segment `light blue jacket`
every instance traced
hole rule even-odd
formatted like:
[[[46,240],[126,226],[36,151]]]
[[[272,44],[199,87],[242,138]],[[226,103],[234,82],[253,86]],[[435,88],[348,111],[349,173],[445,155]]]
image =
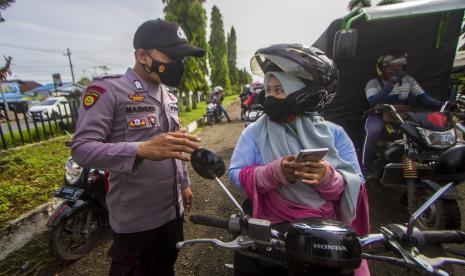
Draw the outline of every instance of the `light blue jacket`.
[[[255,138],[253,135],[253,130],[256,124],[254,123],[244,129],[237,143],[231,159],[229,171],[229,179],[239,188],[241,188],[239,178],[240,170],[246,166],[255,165],[264,165],[261,155],[255,142]],[[340,157],[354,166],[362,179],[363,179],[354,146],[351,140],[342,127],[333,123],[329,123],[333,135],[334,143]]]

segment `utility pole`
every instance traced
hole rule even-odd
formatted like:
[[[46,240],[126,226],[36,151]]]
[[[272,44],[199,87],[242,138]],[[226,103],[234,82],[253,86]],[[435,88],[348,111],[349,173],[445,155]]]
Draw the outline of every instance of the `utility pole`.
[[[68,56],[69,62],[72,78],[72,82],[75,83],[75,81],[73,67],[71,59],[71,53],[68,47],[67,49],[67,53],[63,54],[66,56]]]

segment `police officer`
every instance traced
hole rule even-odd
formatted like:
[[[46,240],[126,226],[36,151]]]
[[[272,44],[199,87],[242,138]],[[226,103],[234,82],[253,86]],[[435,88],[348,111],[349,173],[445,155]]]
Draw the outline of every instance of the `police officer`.
[[[109,171],[109,190],[107,196],[110,223],[113,231],[113,244],[108,254],[113,258],[109,275],[174,275],[174,266],[178,252],[174,244],[183,239],[183,211],[191,207],[193,198],[185,162],[189,160],[188,154],[198,148],[199,138],[188,134],[180,128],[178,104],[176,97],[168,92],[164,85],[177,86],[184,72],[183,58],[187,56],[202,57],[205,50],[190,45],[182,28],[173,23],[157,19],[145,22],[136,31],[133,42],[136,62],[133,68],[129,68],[124,75],[95,79],[85,92],[79,114],[75,136],[72,143],[72,156],[80,165]]]

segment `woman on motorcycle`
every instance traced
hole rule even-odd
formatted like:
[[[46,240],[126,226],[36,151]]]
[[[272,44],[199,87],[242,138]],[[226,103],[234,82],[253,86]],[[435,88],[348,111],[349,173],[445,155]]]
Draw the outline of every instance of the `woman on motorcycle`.
[[[234,150],[229,171],[230,180],[245,192],[252,205],[252,217],[270,220],[274,224],[295,221],[302,218],[317,217],[336,219],[352,225],[360,236],[369,233],[369,227],[367,198],[353,144],[341,127],[326,121],[315,112],[323,108],[334,98],[338,80],[338,73],[334,63],[319,50],[299,45],[281,44],[258,50],[251,63],[252,71],[265,73],[265,99],[263,104],[266,115],[244,130]],[[261,266],[260,262],[236,252],[234,265],[236,275],[262,275],[266,269]],[[298,161],[296,156],[301,149],[325,148],[330,150],[321,161]],[[365,261],[355,275],[370,275]],[[285,270],[280,270],[275,267],[267,275],[287,275]]]
[[[376,65],[376,69],[378,77],[369,81],[366,86],[365,90],[367,99],[371,107],[381,104],[407,104],[408,99],[412,96],[417,101],[424,106],[439,109],[442,103],[427,95],[414,78],[406,74],[407,60],[407,54],[399,51],[393,51],[380,57]],[[364,174],[368,174],[370,165],[372,164],[375,153],[377,141],[380,139],[384,128],[384,122],[380,114],[369,115],[366,120],[365,125],[366,136],[362,156],[362,170]]]

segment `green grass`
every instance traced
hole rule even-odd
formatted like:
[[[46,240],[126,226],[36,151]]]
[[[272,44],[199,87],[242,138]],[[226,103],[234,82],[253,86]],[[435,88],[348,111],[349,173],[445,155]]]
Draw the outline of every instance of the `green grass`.
[[[64,141],[68,140],[68,137],[62,137],[49,141],[31,146],[9,151],[0,155],[0,223],[10,219],[15,218],[27,211],[39,205],[48,201],[55,190],[62,185],[65,162],[70,153],[69,149],[64,146]]]
[[[34,123],[30,123],[30,129],[29,134],[26,128],[22,130],[23,137],[25,144],[32,142],[44,141],[45,139],[44,129],[39,121],[36,129],[33,124]],[[8,129],[9,128],[4,128],[3,131],[4,136],[7,147],[8,148],[16,147],[22,145],[21,135],[19,131],[14,131],[12,136]],[[49,140],[53,136],[62,135],[61,131],[52,121],[51,126],[52,133],[50,130],[50,127],[48,123],[49,122],[45,122],[45,132]],[[4,147],[3,141],[0,138],[0,148]],[[16,124],[15,122],[11,124]]]
[[[185,127],[192,122],[201,119],[206,112],[206,109],[207,105],[205,101],[197,104],[197,109],[193,110],[189,112],[183,111],[180,115],[180,119],[183,126]],[[232,96],[227,96],[224,98],[223,105],[224,107],[228,107],[230,105],[235,101],[238,99],[238,95],[230,95]]]

